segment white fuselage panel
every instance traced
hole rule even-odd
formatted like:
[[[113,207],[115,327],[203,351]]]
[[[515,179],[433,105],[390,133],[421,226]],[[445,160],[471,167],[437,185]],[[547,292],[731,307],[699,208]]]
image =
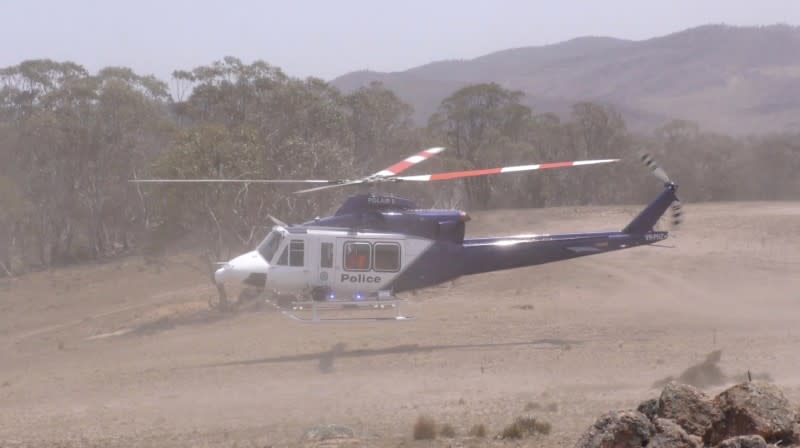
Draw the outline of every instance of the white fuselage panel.
[[[283,292],[292,293],[306,293],[315,289],[330,290],[339,298],[373,295],[379,291],[387,290],[390,284],[423,254],[433,243],[431,239],[392,233],[353,232],[341,230],[311,228],[304,232],[284,231],[283,240],[269,263],[266,287]]]

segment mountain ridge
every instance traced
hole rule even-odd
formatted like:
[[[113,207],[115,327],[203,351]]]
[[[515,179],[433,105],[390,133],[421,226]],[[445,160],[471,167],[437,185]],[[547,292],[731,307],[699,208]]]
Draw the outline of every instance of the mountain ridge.
[[[424,124],[442,100],[461,87],[474,83],[491,82],[527,93],[525,102],[539,112],[568,113],[571,104],[581,101],[593,101],[613,105],[620,109],[632,128],[646,130],[664,124],[672,119],[689,119],[710,130],[737,134],[800,130],[800,83],[800,27],[789,25],[775,25],[756,27],[737,27],[725,25],[704,25],[673,33],[642,40],[630,40],[599,36],[584,36],[548,45],[511,48],[469,59],[435,61],[398,72],[356,71],[335,78],[331,83],[344,91],[351,91],[375,81],[382,83],[415,108],[415,121]]]

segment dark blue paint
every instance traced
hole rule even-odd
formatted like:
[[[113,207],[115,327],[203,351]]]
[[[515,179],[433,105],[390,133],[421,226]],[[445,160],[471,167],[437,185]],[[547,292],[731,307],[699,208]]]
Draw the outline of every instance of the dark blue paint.
[[[408,200],[389,196],[361,195],[349,198],[332,217],[319,218],[301,225],[306,226],[335,227],[366,231],[400,233],[443,241],[462,242],[465,230],[463,212],[456,210],[419,210],[414,203]]]
[[[365,194],[350,197],[340,207],[335,214],[336,216],[347,215],[352,215],[368,211],[379,212],[387,211],[410,210],[417,209],[416,204],[409,200],[393,196]]]
[[[670,182],[666,184],[664,190],[635,218],[622,231],[626,233],[644,233],[652,229],[663,214],[672,203],[677,200],[676,192],[677,188],[676,184]]]
[[[675,194],[676,188],[675,184],[667,184],[663,192],[620,232],[578,233],[536,236],[527,238],[508,237],[471,239],[464,240],[462,244],[438,240],[389,286],[396,292],[421,288],[436,285],[462,276],[530,266],[608,252],[651,244],[663,240],[668,236],[667,232],[653,232],[652,227],[677,198]]]

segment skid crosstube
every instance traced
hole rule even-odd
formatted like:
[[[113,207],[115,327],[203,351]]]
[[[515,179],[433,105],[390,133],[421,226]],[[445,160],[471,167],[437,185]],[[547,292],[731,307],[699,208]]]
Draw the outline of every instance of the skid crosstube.
[[[331,323],[336,322],[340,323],[378,321],[403,321],[414,320],[413,316],[402,315],[401,304],[404,300],[393,298],[381,300],[341,301],[317,301],[309,300],[292,302],[289,307],[282,307],[273,303],[276,308],[280,310],[282,314],[296,321],[307,323]],[[322,314],[355,312],[362,313],[374,313],[391,310],[395,312],[390,316],[345,316],[329,317]],[[310,313],[309,317],[305,317],[300,314]]]

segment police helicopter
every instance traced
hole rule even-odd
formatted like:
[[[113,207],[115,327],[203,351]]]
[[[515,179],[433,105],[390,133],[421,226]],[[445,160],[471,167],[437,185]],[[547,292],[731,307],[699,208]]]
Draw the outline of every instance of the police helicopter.
[[[403,320],[411,317],[402,314],[397,293],[438,285],[463,276],[524,267],[653,244],[667,239],[668,231],[654,231],[655,224],[671,206],[674,224],[681,221],[681,204],[676,195],[677,186],[648,154],[641,154],[642,160],[664,184],[664,190],[620,231],[556,234],[537,234],[482,238],[465,238],[465,229],[470,215],[460,210],[421,209],[409,200],[389,195],[361,194],[348,198],[332,216],[319,218],[296,225],[289,225],[271,216],[275,225],[261,243],[251,251],[224,262],[213,275],[220,292],[226,283],[237,282],[264,290],[270,289],[292,294],[302,298],[281,307],[284,314],[296,319],[317,322],[325,320],[353,320],[349,318],[327,319],[321,318],[321,311],[353,309],[392,309],[396,311],[391,317],[368,317],[369,320]],[[156,183],[215,183],[219,182],[320,184],[295,193],[305,193],[352,185],[371,185],[393,182],[424,182],[450,180],[479,176],[613,163],[620,159],[582,160],[430,174],[400,176],[403,171],[445,150],[438,147],[424,150],[372,175],[354,179],[325,180],[221,179],[150,179],[133,181]],[[311,317],[301,317],[300,311],[310,311]]]

